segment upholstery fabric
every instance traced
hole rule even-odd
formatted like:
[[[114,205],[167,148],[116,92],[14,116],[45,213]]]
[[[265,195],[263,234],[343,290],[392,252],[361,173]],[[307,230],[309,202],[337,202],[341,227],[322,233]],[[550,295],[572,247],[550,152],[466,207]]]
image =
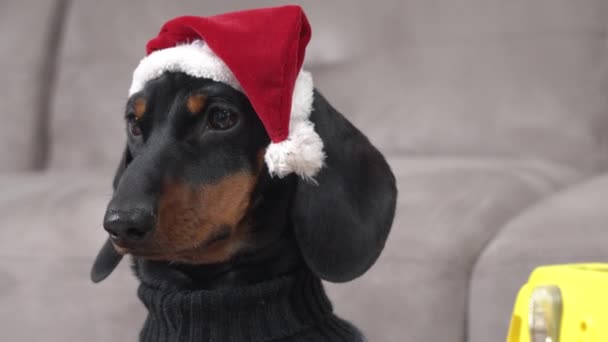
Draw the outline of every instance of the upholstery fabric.
[[[48,93],[50,89],[48,83],[52,73],[52,61],[57,38],[52,35],[56,34],[58,12],[61,8],[59,0],[38,1],[34,0],[0,2],[0,69],[3,86],[0,92],[0,173],[24,171],[42,167],[44,147],[42,144],[45,138],[44,115],[48,113]]]
[[[328,284],[329,297],[333,300],[336,313],[358,326],[371,341],[464,341],[468,290],[471,267],[480,252],[498,230],[513,216],[572,180],[572,174],[542,165],[532,166],[515,162],[472,160],[397,159],[392,157],[389,161],[397,178],[399,190],[396,219],[385,250],[377,264],[358,280],[343,284]]]
[[[37,341],[44,337],[45,341],[136,341],[139,331],[131,326],[142,327],[144,320],[145,310],[137,298],[137,282],[128,269],[128,263],[124,262],[109,281],[96,285],[90,281],[88,276],[95,253],[105,239],[101,223],[105,203],[111,195],[109,175],[73,174],[28,174],[0,177],[0,186],[4,191],[0,204],[0,324],[5,337],[15,341]]]
[[[387,0],[381,4],[341,0],[330,3],[315,1],[301,2],[311,22],[313,34],[306,60],[306,68],[312,72],[315,83],[332,103],[366,132],[383,151],[421,155],[447,155],[523,157],[548,159],[585,170],[598,170],[606,164],[606,143],[601,134],[608,123],[603,111],[606,106],[605,94],[608,90],[608,46],[602,33],[606,31],[606,4],[600,0],[585,0],[574,5],[569,1],[499,1],[461,0],[457,1]],[[73,3],[68,14],[62,51],[59,58],[59,74],[52,114],[52,167],[62,169],[86,166],[105,167],[115,161],[124,136],[121,117],[132,70],[145,52],[144,44],[163,21],[184,13],[206,15],[244,7],[242,1],[228,1],[217,4],[189,1],[179,3],[100,1],[86,0]],[[284,2],[260,1],[255,6],[276,5]],[[78,143],[86,137],[89,142],[84,146]],[[73,131],[72,125],[82,128]]]
[[[510,318],[513,302],[518,290],[526,281],[530,272],[537,266],[547,264],[582,262],[608,262],[608,247],[606,249],[608,213],[605,209],[605,202],[608,195],[608,176],[602,175],[561,192],[531,208],[505,226],[482,254],[475,268],[471,282],[468,317],[470,342],[498,341],[505,338]],[[490,316],[485,313],[492,307]]]

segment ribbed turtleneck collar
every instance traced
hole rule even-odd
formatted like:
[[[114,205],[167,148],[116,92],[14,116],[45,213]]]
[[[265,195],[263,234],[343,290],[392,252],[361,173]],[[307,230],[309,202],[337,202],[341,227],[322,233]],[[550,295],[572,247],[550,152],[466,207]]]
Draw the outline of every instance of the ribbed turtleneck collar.
[[[230,288],[215,290],[183,291],[172,291],[153,288],[145,284],[140,285],[138,292],[140,298],[147,308],[149,313],[140,336],[140,340],[146,342],[217,341],[268,341],[292,336],[318,325],[323,324],[326,319],[333,319],[332,308],[320,280],[308,271],[302,271],[268,282],[240,288]]]

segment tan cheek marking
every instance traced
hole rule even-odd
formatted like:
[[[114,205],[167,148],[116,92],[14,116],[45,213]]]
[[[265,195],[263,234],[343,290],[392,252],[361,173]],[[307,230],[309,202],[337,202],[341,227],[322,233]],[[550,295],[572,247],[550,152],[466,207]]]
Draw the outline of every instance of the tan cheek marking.
[[[201,112],[205,105],[206,100],[206,96],[202,94],[196,94],[188,97],[187,102],[187,107],[190,113],[193,114],[197,114]]]
[[[134,114],[137,119],[142,119],[146,110],[146,100],[143,98],[137,98],[134,103]]]
[[[164,258],[199,263],[210,263],[224,261],[234,254],[244,242],[247,232],[248,225],[244,222],[250,203],[251,194],[255,186],[257,179],[256,175],[242,172],[222,178],[218,183],[203,186],[198,189],[193,189],[182,183],[168,183],[159,205],[159,223],[154,238],[154,248],[164,254]],[[214,235],[227,228],[231,231],[227,238],[214,242],[207,246],[206,242],[212,240]],[[185,249],[189,252],[175,254],[171,252]],[[199,249],[192,247],[199,244]]]
[[[225,177],[221,181],[216,184],[208,185],[202,187],[199,192],[199,196],[200,210],[205,213],[205,218],[217,225],[226,225],[234,227],[239,223],[244,216],[249,205],[250,196],[255,185],[256,179],[255,175],[242,172]]]
[[[158,208],[158,222],[156,231],[153,239],[158,251],[162,253],[181,249],[181,246],[201,239],[201,234],[204,230],[197,231],[192,227],[196,224],[194,214],[191,209],[192,204],[196,199],[192,190],[186,184],[179,182],[166,182],[163,193]]]

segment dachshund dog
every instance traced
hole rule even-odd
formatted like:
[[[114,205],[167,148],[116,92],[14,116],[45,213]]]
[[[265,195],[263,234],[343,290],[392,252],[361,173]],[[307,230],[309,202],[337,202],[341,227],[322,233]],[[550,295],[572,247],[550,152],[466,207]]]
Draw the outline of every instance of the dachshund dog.
[[[396,202],[395,179],[385,159],[366,137],[336,110],[315,90],[311,120],[325,147],[326,158],[322,169],[311,181],[292,174],[282,178],[270,176],[263,156],[270,139],[247,97],[226,84],[177,72],[165,72],[129,98],[126,107],[127,145],[113,182],[114,192],[102,223],[110,236],[96,258],[91,274],[93,281],[99,282],[111,273],[124,255],[131,254],[134,272],[141,282],[138,294],[150,312],[140,336],[142,341],[361,341],[366,340],[355,327],[335,316],[320,281],[347,282],[365,273],[380,256],[392,224]]]

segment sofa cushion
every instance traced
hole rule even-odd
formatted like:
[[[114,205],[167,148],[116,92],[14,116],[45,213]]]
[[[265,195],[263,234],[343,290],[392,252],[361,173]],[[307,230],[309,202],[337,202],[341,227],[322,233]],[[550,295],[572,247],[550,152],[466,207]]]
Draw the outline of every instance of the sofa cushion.
[[[0,202],[0,267],[0,319],[2,323],[3,339],[13,341],[73,341],[135,341],[143,321],[144,311],[136,296],[136,281],[126,262],[105,282],[95,285],[88,278],[94,256],[106,237],[101,226],[104,208],[111,195],[110,176],[99,177],[88,173],[84,174],[29,174],[0,177],[0,188],[4,189]]]
[[[384,252],[376,265],[358,280],[344,284],[327,284],[337,313],[354,322],[368,337],[370,341],[460,341],[465,334],[464,316],[466,318],[469,281],[472,265],[485,245],[504,224],[527,207],[575,179],[575,175],[551,166],[522,162],[445,159],[419,159],[391,158],[390,162],[398,180],[399,193],[396,218]]]
[[[479,342],[504,340],[508,329],[513,306],[518,290],[526,281],[531,271],[538,266],[548,264],[582,262],[608,262],[608,249],[606,245],[608,234],[606,227],[608,216],[605,205],[608,194],[608,176],[604,175],[559,193],[525,212],[504,227],[482,254],[474,270],[470,294],[468,322],[470,342]]]
[[[463,336],[470,265],[484,245],[505,222],[531,204],[577,177],[573,174],[548,165],[512,161],[446,160],[389,158],[396,175],[400,192],[396,219],[385,249],[378,263],[364,276],[348,284],[327,284],[336,312],[359,326],[371,341],[454,341],[454,336]],[[88,274],[94,257],[106,236],[101,226],[103,211],[111,195],[110,174],[64,172],[0,177],[0,187],[3,191],[0,201],[0,268],[0,319],[3,323],[3,334],[8,340],[23,341],[36,340],[43,336],[49,341],[81,340],[94,341],[133,341],[141,326],[145,312],[136,297],[136,281],[126,268],[127,262],[107,280],[97,285],[91,284]]]
[[[0,4],[0,39],[2,43],[0,49],[0,75],[2,75],[2,89],[0,96],[0,172],[31,170],[42,166],[43,146],[45,123],[44,116],[48,114],[48,99],[53,57],[55,53],[58,33],[57,27],[62,8],[56,0],[45,1],[27,0],[2,0]]]

